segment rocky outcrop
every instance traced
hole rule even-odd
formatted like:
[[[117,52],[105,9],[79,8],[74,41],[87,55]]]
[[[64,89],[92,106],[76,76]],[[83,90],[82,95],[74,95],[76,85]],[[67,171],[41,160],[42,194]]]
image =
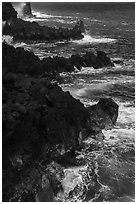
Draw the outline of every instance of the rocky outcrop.
[[[114,126],[117,120],[118,114],[118,105],[114,102],[112,98],[103,98],[101,99],[100,100],[98,104],[97,103],[98,107],[99,107],[109,116]]]
[[[46,26],[40,26],[38,23],[34,22],[25,21],[21,19],[17,18],[17,13],[12,6],[12,4],[10,3],[3,3],[3,10],[2,8],[3,16],[3,20],[7,22],[5,23],[2,31],[3,33],[3,35],[12,35],[14,40],[29,41],[53,41],[62,40],[79,39],[83,38],[82,32],[84,31],[84,25],[82,21],[81,20],[75,25],[73,29],[63,28],[54,28]],[[32,15],[31,10],[30,3],[25,3],[22,8],[22,12],[21,12],[23,16],[30,16]]]
[[[9,20],[10,19],[16,19],[17,17],[17,13],[10,2],[2,2],[2,20],[5,21]]]
[[[61,180],[63,173],[59,165],[52,163],[53,160],[62,164],[72,162],[75,155],[72,150],[76,150],[80,145],[80,141],[90,136],[95,136],[101,134],[101,130],[111,124],[115,123],[118,113],[118,107],[112,99],[101,99],[97,105],[92,106],[87,109],[77,100],[72,97],[68,92],[63,92],[56,84],[51,84],[49,78],[35,78],[7,72],[3,72],[3,182],[3,201],[36,201],[53,201],[56,194],[60,191],[62,191]],[[67,156],[70,151],[70,157]]]
[[[12,46],[8,45],[5,43],[3,43],[2,48],[2,53],[3,65],[4,71],[6,68],[7,72],[22,73],[29,73],[29,71],[39,64],[40,64],[40,61],[38,57],[33,54],[33,52],[29,52],[24,50],[25,49],[20,48],[16,48],[16,49]]]
[[[25,2],[27,3],[24,3],[22,10],[23,17],[32,17],[33,16],[32,13],[30,2]]]
[[[56,164],[49,165],[53,160],[62,164],[72,161],[75,156],[75,152],[72,151],[68,156],[69,151],[77,149],[81,141],[89,135],[94,136],[101,134],[101,130],[115,123],[118,115],[118,105],[111,99],[101,99],[97,105],[92,106],[87,109],[77,100],[72,97],[68,92],[64,92],[55,84],[51,84],[50,79],[45,77],[39,78],[28,77],[28,76],[9,72],[3,68],[3,148],[3,201],[36,201],[50,201],[54,200],[54,196],[61,190],[61,182],[60,178],[63,173],[60,167]],[[43,180],[46,176],[48,185],[43,186]]]
[[[59,161],[59,157],[62,153],[78,147],[79,143],[78,139],[80,132],[84,130],[88,124],[89,113],[80,102],[75,99],[68,93],[63,92],[57,85],[52,85],[46,78],[36,79],[18,74],[4,73],[3,71],[3,177],[4,181],[3,186],[3,201],[20,201],[35,201],[36,192],[38,193],[37,198],[40,202],[42,200],[47,201],[43,193],[44,190],[45,193],[45,187],[39,187],[37,190],[37,185],[41,186],[40,174],[35,166],[41,166],[42,160],[46,164],[50,163],[53,160]],[[46,187],[48,192],[50,188],[51,195],[51,199],[53,189],[57,189],[52,176],[52,180],[48,177],[50,184],[48,188]],[[16,179],[16,173],[18,173],[18,178]],[[61,145],[59,148],[55,145]],[[18,193],[16,193],[16,189],[18,189]],[[43,163],[41,168],[44,168]],[[47,175],[49,177],[49,170]]]
[[[84,66],[88,66],[86,67],[91,66],[95,68],[95,69],[104,67],[105,66],[114,66],[114,65],[111,61],[109,57],[107,57],[106,53],[102,51],[96,50],[98,51],[88,52],[83,56],[82,55],[82,59]]]
[[[85,107],[79,101],[75,99],[67,92],[63,92],[61,88],[56,85],[51,83],[51,79],[45,76],[35,78],[31,76],[27,76],[27,69],[32,66],[31,62],[40,64],[40,60],[32,54],[22,49],[16,49],[5,44],[3,44],[3,123],[3,141],[2,139],[3,151],[3,201],[46,201],[52,201],[57,192],[61,189],[61,186],[58,173],[60,172],[58,165],[53,165],[48,166],[53,160],[60,161],[59,157],[72,149],[76,149],[79,145],[79,140],[78,140],[80,132],[84,131],[88,125],[89,114]],[[48,185],[42,185],[44,174]],[[22,74],[17,71],[20,67],[23,71]]]
[[[90,116],[92,127],[95,131],[96,133],[103,129],[112,129],[116,122],[118,115],[118,105],[114,102],[112,98],[102,98],[97,104],[89,107],[88,110],[90,114]]]
[[[8,135],[3,138],[12,140],[19,140],[15,137],[19,134],[15,134],[19,126],[22,130],[22,135],[24,131],[24,137],[21,139],[25,140],[25,134],[27,138],[28,134],[25,129],[25,121],[29,120],[29,117],[32,117],[32,122],[30,119],[30,126],[33,130],[33,126],[37,125],[37,131],[42,131],[44,135],[44,140],[50,143],[55,144],[59,143],[64,144],[67,148],[72,147],[76,147],[78,144],[78,139],[80,131],[84,128],[86,128],[89,117],[88,111],[84,107],[81,103],[72,97],[68,92],[64,92],[56,85],[50,83],[47,78],[43,78],[35,80],[27,77],[18,76],[15,74],[6,73],[3,77],[3,81],[5,85],[3,86],[5,95],[4,96],[4,101],[10,100],[11,105],[7,104],[3,104],[5,108],[9,106],[11,111],[17,116],[14,117],[12,118],[14,126],[13,131],[9,138]],[[10,85],[11,87],[11,91],[9,97],[6,94]],[[5,126],[6,124],[8,117],[5,121]],[[30,103],[26,104],[27,100]],[[16,117],[19,119],[16,121]],[[6,114],[5,112],[5,117],[7,117]],[[15,124],[17,123],[17,127]]]
[[[85,33],[85,28],[84,24],[82,20],[79,20],[74,27],[73,30],[78,30],[82,32],[80,33]]]
[[[3,35],[12,35],[14,40],[29,41],[49,41],[66,40],[75,39],[79,39],[83,38],[83,36],[81,30],[81,26],[79,29],[78,24],[74,29],[49,27],[47,26],[40,26],[38,23],[34,22],[25,21],[21,19],[18,19],[14,20],[8,20],[5,25],[3,31]]]
[[[51,57],[41,60],[31,52],[26,51],[22,48],[15,48],[5,43],[3,43],[2,48],[3,52],[2,56],[3,62],[3,67],[5,67],[8,71],[9,72],[17,73],[28,74],[32,76],[36,76],[47,73],[51,73],[54,77],[59,75],[58,74],[58,73],[63,72],[71,72],[75,70],[75,67],[80,70],[81,70],[82,67],[90,66],[96,68],[100,68],[104,66],[113,66],[113,64],[110,59],[106,56],[105,52],[99,51],[97,51],[97,56],[95,53],[91,52],[85,54],[85,55],[81,56],[77,54],[78,55],[73,55],[69,58],[59,57],[55,57],[51,58]]]

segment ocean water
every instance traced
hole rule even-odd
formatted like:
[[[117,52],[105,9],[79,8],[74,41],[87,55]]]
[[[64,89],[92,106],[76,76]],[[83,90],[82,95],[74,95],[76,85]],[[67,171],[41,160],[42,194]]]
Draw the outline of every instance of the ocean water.
[[[72,73],[62,73],[61,75],[65,81],[60,85],[64,91],[69,91],[74,97],[79,99],[85,106],[89,106],[98,102],[101,97],[112,97],[115,102],[119,105],[119,114],[117,122],[112,130],[102,130],[105,137],[104,141],[97,142],[90,138],[85,141],[85,144],[89,147],[80,154],[87,160],[87,166],[84,166],[85,175],[88,167],[89,170],[91,161],[93,166],[95,167],[94,174],[96,178],[91,175],[89,184],[86,185],[87,192],[83,198],[79,190],[79,196],[73,196],[67,200],[67,196],[62,198],[62,200],[73,201],[117,201],[122,202],[134,201],[135,197],[135,140],[135,3],[81,3],[54,3],[38,3],[31,3],[33,14],[36,16],[25,20],[36,21],[41,25],[45,25],[59,27],[73,27],[79,18],[84,21],[86,31],[84,34],[84,38],[80,40],[72,40],[68,42],[64,41],[51,43],[44,42],[40,43],[35,42],[30,44],[22,43],[14,43],[15,48],[16,47],[20,46],[32,51],[41,58],[51,56],[62,56],[67,57],[77,53],[82,54],[93,49],[96,49],[105,51],[115,64],[115,67],[106,67],[96,70],[91,67],[82,68],[81,71],[76,70]],[[71,174],[81,178],[81,168],[72,167],[65,170],[67,172],[67,183],[71,183],[72,179]],[[97,150],[91,147],[94,141],[98,147]],[[67,184],[63,183],[66,193],[68,190]],[[96,190],[93,194],[93,186]],[[82,181],[77,180],[78,183]]]

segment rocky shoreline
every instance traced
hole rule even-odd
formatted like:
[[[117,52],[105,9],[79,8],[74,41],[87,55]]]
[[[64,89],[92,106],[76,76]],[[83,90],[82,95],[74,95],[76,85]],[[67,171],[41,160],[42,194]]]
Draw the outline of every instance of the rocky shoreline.
[[[88,164],[83,159],[77,160],[78,153],[84,148],[84,140],[90,137],[96,141],[103,141],[104,136],[101,129],[111,129],[116,122],[118,115],[118,105],[110,98],[101,99],[98,103],[93,106],[87,108],[78,100],[72,97],[69,92],[65,92],[57,85],[58,73],[63,72],[69,72],[74,71],[74,67],[80,70],[82,66],[91,66],[98,68],[105,66],[113,66],[113,64],[103,51],[87,53],[83,56],[76,55],[72,56],[68,59],[56,57],[54,58],[46,58],[41,60],[31,52],[26,51],[21,48],[15,48],[3,42],[2,53],[2,67],[3,71],[2,84],[2,107],[3,131],[2,140],[3,156],[2,160],[3,166],[3,185],[2,187],[3,201],[11,202],[22,201],[26,202],[39,201],[49,202],[54,201],[63,201],[64,197],[61,197],[65,191],[65,180],[66,176],[64,171],[64,167],[69,166],[75,166]],[[10,3],[3,3],[3,19],[6,20],[5,29],[3,34],[7,34],[13,35],[14,39],[33,39],[32,34],[38,39],[38,32],[28,35],[20,32],[20,26],[25,25],[30,25],[35,31],[36,26],[39,33],[40,26],[35,23],[29,23],[17,18],[16,13]],[[81,31],[75,32],[76,26],[72,33],[77,38],[81,37]],[[67,198],[71,197],[77,186],[77,184],[70,192]],[[51,36],[48,39],[45,33],[41,39],[50,40]],[[82,195],[84,195],[85,190],[81,188]],[[14,29],[19,26],[19,29]],[[65,36],[65,38],[71,38]]]
[[[70,72],[75,71],[75,69],[81,70],[83,66],[84,67],[93,66],[95,69],[104,67],[105,66],[114,66],[109,57],[107,57],[106,53],[102,51],[87,52],[87,53],[82,56],[78,55],[73,55],[69,58],[59,57],[58,56],[45,58],[41,60],[36,56],[35,56],[33,52],[26,51],[22,48],[15,48],[12,46],[8,45],[5,43],[2,44],[3,54],[2,56],[3,60],[3,66],[5,66],[8,70],[10,72],[26,74],[33,76],[37,76],[50,73],[51,74],[58,75],[58,73],[65,72]]]
[[[84,25],[82,21],[81,20],[77,22],[77,23],[72,29],[64,28],[54,28],[46,26],[41,26],[37,23],[36,22],[32,22],[24,21],[23,19],[17,18],[17,13],[12,6],[11,3],[5,3],[1,4],[3,5],[2,9],[3,11],[2,15],[3,25],[3,35],[12,35],[14,40],[29,41],[38,41],[42,40],[51,42],[53,41],[62,40],[81,39],[83,38],[82,32],[83,34],[85,31]]]

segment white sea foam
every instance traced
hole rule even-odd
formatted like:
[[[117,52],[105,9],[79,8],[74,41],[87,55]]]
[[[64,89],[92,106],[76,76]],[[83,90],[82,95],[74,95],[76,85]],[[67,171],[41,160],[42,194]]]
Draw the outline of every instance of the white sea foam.
[[[20,2],[20,4],[18,5],[14,5],[14,7],[17,12],[19,18],[22,18],[23,16],[23,8],[25,5],[25,3],[24,2]]]
[[[92,84],[88,86],[85,88],[80,89],[76,90],[73,91],[73,95],[75,95],[79,97],[84,97],[88,98],[88,97],[90,98],[94,93],[94,95],[99,94],[101,94],[108,91],[114,87],[114,84],[110,83],[98,83],[96,84]]]
[[[32,22],[35,21],[42,21],[46,22],[50,21],[54,22],[63,23],[64,24],[65,23],[69,23],[65,21],[67,20],[59,19],[52,19],[52,20],[48,18],[47,19],[43,18],[45,19],[39,18],[28,18],[24,19],[24,20]],[[69,22],[72,23],[74,22]]]
[[[54,18],[61,18],[65,19],[63,18],[67,19],[71,19],[74,17],[70,16],[66,16],[54,15],[44,13],[35,11],[32,11],[32,14],[37,18],[41,19]],[[76,18],[76,17],[75,16],[75,18]]]
[[[26,21],[31,21],[29,22],[37,21],[35,22],[40,21],[44,21],[48,22],[49,21],[56,22],[64,24],[73,24],[77,22],[77,17],[73,18],[72,16],[63,16],[51,15],[44,13],[33,11],[32,10],[33,17],[26,17],[22,18]]]
[[[117,102],[120,103],[119,114],[119,116],[117,122],[119,124],[121,124],[121,121],[126,124],[133,124],[135,120],[135,107],[131,106],[130,101],[128,102],[123,102],[125,103]]]
[[[117,143],[119,143],[119,145],[125,145],[121,143],[123,142],[123,140],[127,139],[129,144],[130,144],[131,141],[132,145],[134,143],[135,131],[135,130],[131,128],[129,129],[123,128],[125,129],[120,128],[118,129],[116,128],[115,130],[115,128],[111,130],[102,130],[102,131],[105,136],[105,138],[104,142],[108,144],[113,145]]]
[[[135,135],[135,107],[131,106],[130,102],[122,102],[116,101],[119,106],[119,112],[117,121],[115,126],[114,129],[110,130],[104,130],[102,131],[105,136],[105,138],[104,143],[108,145],[117,146],[119,146],[124,149],[125,147],[125,150],[128,146],[133,145],[134,145]]]
[[[3,35],[2,38],[2,42],[6,42],[6,43],[11,45],[13,42],[13,36],[7,35]]]
[[[80,71],[76,72],[75,71],[70,74],[73,75],[78,75],[82,74],[87,75],[91,74],[104,72],[105,71],[103,70],[107,68],[94,69],[93,67],[82,67]]]
[[[90,35],[86,33],[82,34],[84,35],[84,38],[80,40],[72,40],[71,42],[82,45],[85,44],[93,44],[108,43],[115,43],[116,41],[116,39],[106,38],[107,37],[103,38],[105,37],[101,38],[103,37],[97,38],[93,37]]]
[[[25,47],[28,45],[26,43],[22,42],[20,43],[15,43],[14,46],[15,48],[20,47],[26,48]]]
[[[32,11],[32,14],[37,18],[46,18],[57,17],[55,16],[44,13],[36,11]],[[58,17],[59,17],[59,16],[58,15]]]
[[[23,20],[32,22],[35,21],[48,21],[48,19],[47,19],[42,18],[44,19],[40,18],[31,17],[33,18],[28,17],[24,17]]]
[[[24,17],[23,19],[27,21],[32,21],[30,22],[35,21],[47,21],[52,18],[56,18],[56,17],[60,18],[62,16],[57,16],[51,15],[44,13],[40,12],[32,11],[33,17]]]

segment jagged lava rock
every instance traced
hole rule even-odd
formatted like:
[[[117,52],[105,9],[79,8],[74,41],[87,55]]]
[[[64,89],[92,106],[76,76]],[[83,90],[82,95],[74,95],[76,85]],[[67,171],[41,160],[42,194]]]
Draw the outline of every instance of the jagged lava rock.
[[[53,85],[45,79],[34,79],[18,74],[17,76],[12,74],[6,78],[7,73],[5,71],[5,75],[3,79],[4,96],[3,105],[3,173],[3,201],[34,201],[35,189],[39,183],[39,174],[35,168],[35,163],[41,160],[47,162],[51,161],[52,155],[52,149],[47,148],[47,152],[42,148],[46,145],[51,144],[52,147],[55,144],[61,144],[65,146],[65,150],[69,150],[69,148],[77,148],[79,144],[78,138],[81,131],[88,125],[89,114],[85,107],[68,93],[63,92],[57,85]],[[47,170],[45,172],[50,184],[46,187],[40,187],[38,190],[37,200],[42,201],[52,201],[53,193],[51,193],[58,189],[59,183],[58,169],[57,165],[47,166]],[[49,197],[45,196],[47,191],[49,191]],[[28,171],[35,173],[31,173],[32,177],[28,174]],[[17,173],[18,173],[18,177],[16,178]],[[48,153],[49,149],[51,153]]]
[[[2,20],[4,21],[8,20],[12,18],[12,19],[16,19],[17,17],[17,13],[10,2],[2,2]]]
[[[3,122],[5,134],[4,138],[5,144],[8,139],[10,143],[23,146],[23,142],[27,143],[33,138],[35,143],[34,135],[29,136],[30,132],[29,133],[28,128],[32,129],[35,127],[40,134],[41,132],[41,137],[47,142],[53,144],[64,144],[66,149],[73,148],[77,148],[79,144],[79,140],[78,140],[80,132],[84,130],[88,126],[89,114],[84,105],[70,95],[69,92],[63,92],[62,89],[55,84],[52,85],[46,78],[32,80],[30,77],[30,84],[27,77],[19,76],[17,80],[15,76],[6,76],[8,73],[5,72],[5,76],[3,78],[3,89],[5,86],[5,91],[3,92],[5,104],[3,104],[5,109],[3,112]],[[11,124],[15,124],[11,127],[12,130],[9,135],[9,128],[7,125],[11,118]],[[7,96],[7,92],[10,85],[10,94],[11,95]],[[10,116],[8,119],[8,111],[12,111]],[[38,136],[36,133],[36,140],[38,145],[37,136]],[[23,77],[25,81],[21,83]],[[10,100],[10,105],[6,102]],[[18,133],[21,129],[21,134]],[[30,121],[29,118],[33,118]],[[20,135],[24,135],[23,137]],[[25,84],[25,86],[22,85]],[[42,139],[39,140],[42,141]]]
[[[73,29],[63,28],[59,28],[44,26],[40,26],[38,23],[34,22],[25,21],[21,19],[18,19],[14,20],[8,20],[5,25],[3,29],[3,35],[12,35],[14,40],[31,41],[52,41],[63,40],[78,39],[82,39],[83,37],[81,30],[78,27]]]
[[[84,31],[84,23],[80,20],[72,29],[64,28],[59,28],[44,26],[40,26],[38,23],[34,22],[25,21],[21,19],[17,18],[17,13],[13,7],[11,3],[3,3],[3,10],[2,8],[3,15],[3,20],[8,21],[4,24],[2,32],[4,36],[5,35],[12,35],[14,40],[33,41],[51,41],[62,40],[79,39],[83,38],[82,32]],[[24,3],[24,5],[22,8],[22,12],[21,12],[23,16],[31,16],[32,14],[31,10],[30,3]],[[11,17],[13,17],[12,19],[11,21]]]
[[[3,43],[2,46],[2,52],[3,68],[7,70],[7,72],[21,73],[25,73],[26,74],[32,71],[30,70],[34,68],[35,68],[37,64],[40,64],[40,59],[31,52],[25,51],[24,49],[20,48],[19,47],[15,49],[14,47],[9,45],[5,43]]]
[[[18,73],[27,74],[34,76],[38,76],[42,74],[48,73],[52,73],[54,77],[59,75],[57,74],[64,71],[69,72],[74,71],[74,65],[70,63],[68,59],[62,57],[46,58],[42,60],[39,59],[37,55],[36,57],[33,53],[23,49],[24,48],[15,48],[5,43],[3,43],[2,46],[2,51],[3,67],[5,70],[6,68],[8,72]]]
[[[107,54],[103,51],[97,50],[97,60],[99,64],[100,67],[109,66],[114,66],[114,65],[111,61],[109,57],[107,57]]]
[[[100,107],[101,107],[102,110],[107,113],[112,121],[113,124],[115,124],[118,116],[118,105],[114,102],[112,98],[104,98],[100,99],[100,100],[97,105]]]
[[[99,68],[101,68],[105,66],[114,66],[114,65],[111,61],[109,57],[107,57],[106,53],[102,51],[98,51],[98,50],[96,51],[88,52],[84,55],[82,56],[82,60],[85,66],[91,66],[96,69]]]
[[[32,13],[31,6],[30,2],[26,2],[25,4],[24,2],[24,5],[22,9],[23,18],[24,17],[32,17],[33,16]]]
[[[37,192],[36,201],[51,201],[54,199],[53,194],[57,194],[56,189],[60,189],[60,174],[62,171],[58,165],[54,163],[45,167],[42,164],[42,169],[46,169],[44,173],[38,173],[38,170],[33,167],[41,161],[50,162],[53,154],[52,149],[47,147],[49,143],[52,146],[56,144],[60,144],[64,145],[65,150],[69,150],[71,148],[77,149],[79,145],[79,137],[82,133],[83,140],[84,138],[83,131],[88,131],[86,136],[98,133],[102,129],[110,123],[115,123],[117,116],[118,107],[112,99],[101,99],[99,103],[86,109],[82,103],[74,98],[68,93],[63,92],[61,88],[54,84],[52,84],[45,78],[39,78],[37,79],[18,74],[11,74],[8,78],[4,77],[3,84],[4,91],[3,114],[3,180],[3,201],[9,201],[11,197],[11,201],[34,201],[35,192]],[[40,174],[45,175],[47,179],[47,185],[36,188],[40,182]],[[42,149],[46,144],[48,153]],[[96,131],[94,130],[94,126],[99,129]],[[19,177],[16,179],[17,172]],[[5,75],[10,74],[5,72]]]
[[[84,24],[82,20],[79,20],[74,27],[73,30],[78,30],[82,32],[80,33],[85,33],[85,28]]]
[[[112,63],[105,53],[100,51],[104,57],[103,58],[101,62],[101,57],[99,62],[98,63],[98,59],[95,55],[94,52],[86,53],[85,55],[81,56],[77,54],[73,55],[69,58],[68,59],[63,57],[43,58],[45,59],[41,60],[31,52],[27,51],[22,48],[15,48],[12,46],[8,45],[4,42],[2,45],[2,51],[3,67],[5,67],[6,68],[8,72],[19,73],[28,74],[34,76],[38,76],[45,73],[51,73],[55,76],[54,77],[58,75],[58,73],[63,72],[71,72],[75,70],[75,67],[80,70],[82,69],[80,68],[87,66],[91,66],[95,68],[99,68],[103,66],[108,66],[112,65]]]
[[[95,132],[99,132],[102,129],[110,129],[115,125],[118,115],[118,105],[114,102],[112,98],[103,98],[95,105],[91,106],[87,108],[90,114],[90,116],[92,127],[95,131]]]

